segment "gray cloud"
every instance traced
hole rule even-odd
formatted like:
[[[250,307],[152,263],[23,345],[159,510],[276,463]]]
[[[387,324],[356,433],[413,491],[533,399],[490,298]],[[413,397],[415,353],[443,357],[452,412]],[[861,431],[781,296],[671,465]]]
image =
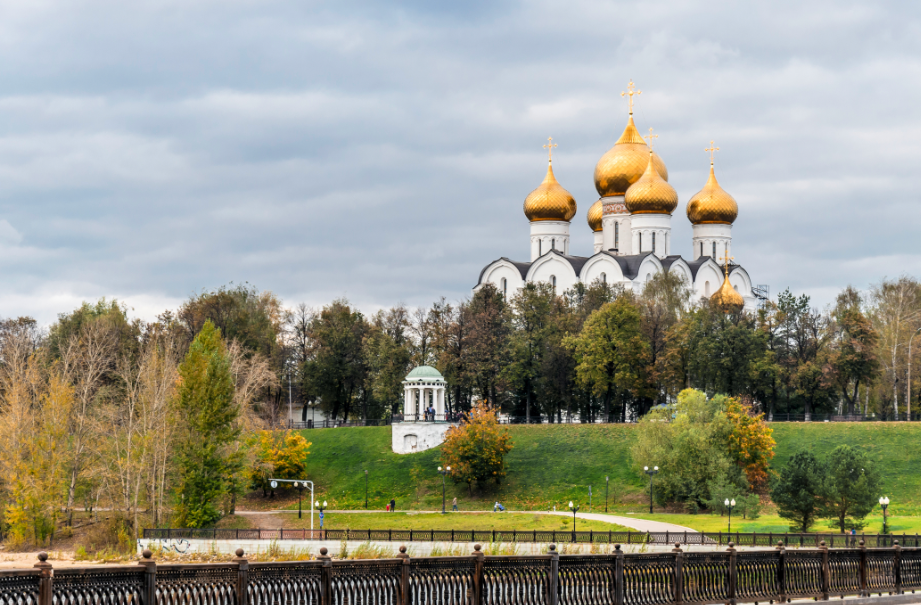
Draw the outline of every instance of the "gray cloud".
[[[658,147],[682,200],[674,219],[675,250],[690,253],[690,229],[682,207],[707,179],[706,143],[717,140],[717,177],[741,204],[733,251],[757,282],[807,293],[824,305],[847,283],[864,288],[886,275],[921,274],[915,235],[921,217],[915,176],[921,130],[917,112],[921,62],[918,8],[907,2],[591,2],[343,3],[206,0],[70,3],[34,0],[0,4],[0,246],[0,316],[31,314],[46,322],[84,300],[118,296],[147,318],[203,288],[245,281],[276,292],[288,303],[322,304],[343,294],[368,310],[397,303],[426,306],[442,295],[454,300],[468,295],[483,265],[500,256],[524,259],[528,253],[528,227],[520,203],[544,176],[543,142],[551,134],[560,145],[554,163],[558,179],[579,200],[572,245],[576,254],[592,250],[584,213],[595,199],[592,168],[623,129],[627,111],[619,93],[632,77],[644,92],[637,104],[637,125],[660,133]]]

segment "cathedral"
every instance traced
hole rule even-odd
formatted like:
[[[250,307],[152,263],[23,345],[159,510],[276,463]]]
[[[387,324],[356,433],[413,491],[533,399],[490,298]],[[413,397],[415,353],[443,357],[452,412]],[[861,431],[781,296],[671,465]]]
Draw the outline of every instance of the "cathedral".
[[[709,298],[725,307],[753,311],[757,306],[759,297],[746,270],[738,264],[732,264],[732,226],[738,215],[738,203],[716,181],[712,155],[717,149],[711,140],[709,177],[702,189],[688,200],[686,214],[692,225],[692,258],[688,260],[672,251],[671,220],[679,201],[677,192],[668,182],[666,163],[651,149],[655,136],[641,137],[633,121],[633,96],[640,94],[631,82],[627,92],[629,115],[626,127],[614,146],[599,159],[594,172],[595,187],[600,197],[587,211],[587,224],[594,237],[592,256],[574,256],[570,248],[570,222],[576,215],[577,205],[572,195],[556,181],[552,167],[552,139],[548,143],[548,167],[545,179],[524,201],[524,213],[530,222],[530,261],[514,261],[504,257],[492,262],[482,270],[477,288],[489,282],[506,296],[511,296],[527,282],[550,282],[559,294],[580,282],[588,284],[598,280],[637,291],[658,272],[667,271],[685,278],[697,298]]]

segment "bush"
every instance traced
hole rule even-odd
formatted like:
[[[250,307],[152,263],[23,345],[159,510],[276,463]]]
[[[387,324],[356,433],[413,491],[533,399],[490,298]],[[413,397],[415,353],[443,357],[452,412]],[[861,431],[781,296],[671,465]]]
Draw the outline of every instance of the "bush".
[[[685,504],[685,509],[687,513],[697,515],[700,508],[696,500],[692,498],[688,500]]]

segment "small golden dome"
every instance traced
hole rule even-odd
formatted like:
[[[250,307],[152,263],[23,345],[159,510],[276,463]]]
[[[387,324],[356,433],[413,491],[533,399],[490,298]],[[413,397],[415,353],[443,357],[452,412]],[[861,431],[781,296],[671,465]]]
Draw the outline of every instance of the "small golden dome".
[[[740,294],[733,287],[730,282],[727,274],[724,278],[724,282],[721,286],[710,298],[711,303],[716,305],[727,313],[740,311],[744,306],[744,300]]]
[[[738,206],[734,198],[723,189],[716,180],[713,165],[711,162],[710,174],[707,182],[704,187],[689,200],[686,211],[688,217],[692,224],[732,224],[738,215]]]
[[[613,147],[603,155],[596,165],[594,173],[595,186],[600,196],[605,197],[624,195],[629,187],[642,176],[648,162],[649,148],[643,138],[638,133],[631,115],[624,131]],[[664,180],[668,180],[667,167],[657,154],[653,154],[656,168]]]
[[[627,210],[632,214],[671,214],[678,205],[678,195],[675,189],[662,178],[655,167],[653,155],[647,152],[648,161],[646,169],[640,178],[626,191],[625,202]]]
[[[587,222],[593,232],[597,232],[602,231],[603,205],[601,199],[598,199],[589,209],[587,215]]]
[[[555,178],[552,169],[552,164],[548,164],[547,174],[541,185],[529,194],[524,201],[524,212],[530,221],[570,221],[576,213],[577,205],[572,195],[559,184]]]

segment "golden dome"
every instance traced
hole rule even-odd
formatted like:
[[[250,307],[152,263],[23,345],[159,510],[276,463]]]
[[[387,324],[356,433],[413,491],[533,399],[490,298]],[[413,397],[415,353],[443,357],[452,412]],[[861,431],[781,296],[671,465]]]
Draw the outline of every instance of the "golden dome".
[[[642,175],[627,191],[625,197],[625,204],[628,211],[632,214],[671,214],[678,205],[678,195],[675,189],[662,178],[655,167],[653,153],[647,153],[648,160],[646,170]]]
[[[688,217],[692,224],[732,224],[738,215],[738,206],[734,198],[723,189],[717,181],[714,172],[713,164],[711,163],[710,175],[704,187],[689,200],[686,211]]]
[[[740,311],[744,306],[744,300],[741,296],[729,282],[728,274],[724,277],[724,281],[720,288],[711,296],[710,301],[727,313]]]
[[[587,222],[593,232],[598,232],[602,230],[603,205],[601,199],[598,199],[589,209],[587,215]]]
[[[552,169],[552,164],[548,164],[547,174],[541,185],[529,194],[524,201],[524,212],[530,221],[570,221],[576,213],[577,205],[572,195],[559,184],[555,178]]]
[[[613,147],[603,155],[596,165],[594,175],[596,189],[601,197],[624,195],[629,187],[641,177],[647,165],[649,149],[644,139],[638,133],[631,115],[624,131]],[[668,180],[667,167],[657,154],[653,154],[656,168],[664,180]]]

